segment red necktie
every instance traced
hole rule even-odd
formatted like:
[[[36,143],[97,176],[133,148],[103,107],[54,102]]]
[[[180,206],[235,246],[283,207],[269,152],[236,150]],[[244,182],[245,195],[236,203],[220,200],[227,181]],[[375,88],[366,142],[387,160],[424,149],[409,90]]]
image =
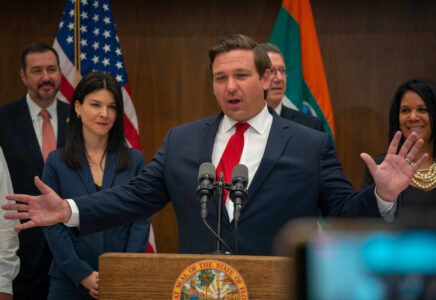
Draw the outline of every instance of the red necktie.
[[[236,123],[236,131],[230,138],[227,144],[216,170],[217,174],[217,180],[219,180],[221,171],[223,173],[225,182],[231,182],[231,179],[233,168],[239,163],[242,152],[244,145],[244,132],[251,126],[247,123]],[[225,203],[228,195],[228,191],[226,189],[225,193],[224,202]]]
[[[53,127],[50,120],[50,116],[49,112],[45,109],[40,110],[40,114],[43,118],[42,131],[42,145],[44,162],[45,162],[47,157],[50,152],[56,150],[56,141],[54,132]]]

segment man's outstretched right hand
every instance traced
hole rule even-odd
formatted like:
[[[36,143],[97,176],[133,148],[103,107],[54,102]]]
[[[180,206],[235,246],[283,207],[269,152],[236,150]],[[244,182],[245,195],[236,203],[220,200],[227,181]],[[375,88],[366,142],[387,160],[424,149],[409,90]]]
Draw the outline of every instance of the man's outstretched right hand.
[[[39,226],[50,226],[62,222],[68,222],[70,219],[72,214],[71,209],[67,201],[58,196],[52,189],[45,184],[36,176],[34,179],[36,187],[39,189],[42,194],[38,196],[33,196],[21,194],[10,194],[5,196],[7,200],[20,202],[18,203],[10,203],[2,205],[2,209],[8,211],[19,211],[17,212],[8,212],[3,216],[7,219],[30,219],[29,221],[15,226],[14,229],[18,231],[21,230]]]

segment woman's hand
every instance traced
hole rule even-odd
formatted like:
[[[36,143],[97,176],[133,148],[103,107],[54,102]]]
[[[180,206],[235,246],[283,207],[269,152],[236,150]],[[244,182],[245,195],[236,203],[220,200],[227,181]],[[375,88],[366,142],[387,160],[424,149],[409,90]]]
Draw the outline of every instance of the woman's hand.
[[[99,276],[99,273],[95,271],[93,271],[93,272],[82,280],[81,283],[84,287],[88,289],[90,294],[93,298],[98,299]]]
[[[418,139],[417,134],[414,132],[409,135],[398,152],[397,151],[402,134],[399,130],[395,135],[391,142],[386,156],[384,160],[380,165],[376,165],[373,159],[366,153],[362,153],[361,157],[366,164],[374,179],[376,186],[376,191],[378,196],[385,201],[394,202],[402,191],[408,187],[415,173],[423,164],[428,157],[428,153],[423,155],[414,163],[410,163],[415,160],[415,159],[424,142],[422,139]]]

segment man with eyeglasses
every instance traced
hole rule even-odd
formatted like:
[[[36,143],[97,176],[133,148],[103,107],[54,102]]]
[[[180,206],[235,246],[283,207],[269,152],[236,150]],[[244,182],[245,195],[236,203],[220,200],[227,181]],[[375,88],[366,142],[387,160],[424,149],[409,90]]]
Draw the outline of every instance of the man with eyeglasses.
[[[318,118],[306,114],[286,106],[281,102],[292,103],[285,97],[287,78],[286,71],[286,67],[283,56],[278,47],[270,43],[264,43],[259,45],[268,55],[271,61],[271,75],[272,75],[270,88],[269,88],[266,101],[268,105],[274,108],[277,114],[284,118],[298,123],[319,131],[324,131],[323,122]]]

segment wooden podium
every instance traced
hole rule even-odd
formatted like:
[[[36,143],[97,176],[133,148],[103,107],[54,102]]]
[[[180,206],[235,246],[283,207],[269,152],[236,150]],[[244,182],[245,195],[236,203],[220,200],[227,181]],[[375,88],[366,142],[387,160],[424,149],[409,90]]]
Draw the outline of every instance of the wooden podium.
[[[103,300],[108,299],[171,299],[174,286],[179,275],[190,265],[202,260],[216,260],[224,262],[237,270],[244,280],[248,291],[249,299],[291,299],[291,273],[292,263],[291,258],[281,257],[259,256],[217,255],[160,254],[107,253],[100,256],[99,268],[100,278],[99,299]],[[215,299],[211,297],[207,299]]]

